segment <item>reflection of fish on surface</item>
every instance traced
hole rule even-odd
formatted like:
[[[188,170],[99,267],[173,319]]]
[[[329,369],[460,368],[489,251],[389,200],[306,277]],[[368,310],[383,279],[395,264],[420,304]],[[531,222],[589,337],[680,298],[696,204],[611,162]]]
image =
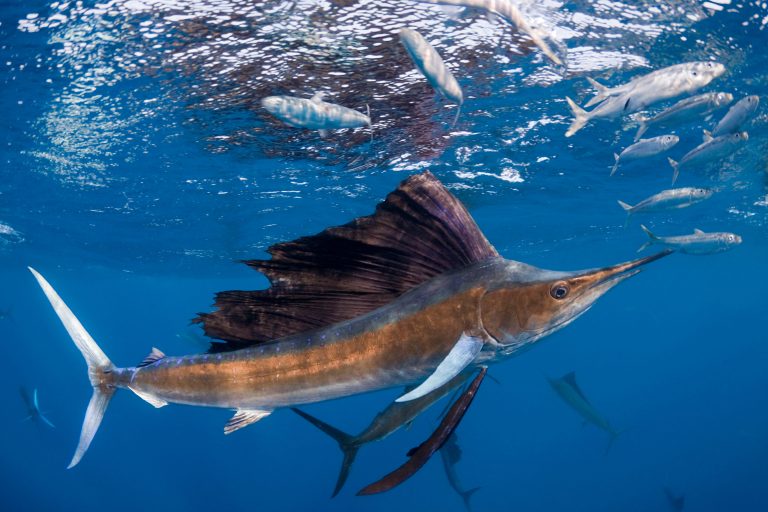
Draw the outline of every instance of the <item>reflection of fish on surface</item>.
[[[416,0],[419,2],[436,4],[478,8],[488,12],[496,13],[514,25],[517,30],[523,34],[527,35],[546,57],[555,64],[560,66],[564,65],[563,61],[552,48],[547,41],[547,39],[552,39],[552,35],[543,33],[542,29],[532,27],[529,19],[525,16],[514,2],[510,0]]]
[[[327,130],[371,126],[370,117],[352,109],[323,101],[323,93],[316,93],[311,99],[307,99],[290,96],[270,96],[262,99],[261,104],[271,114],[290,126],[318,130],[321,136],[326,136]]]
[[[693,234],[676,236],[660,237],[651,232],[646,226],[641,225],[642,230],[648,235],[649,239],[645,244],[638,249],[639,252],[652,245],[661,245],[683,253],[700,255],[705,254],[711,254],[726,251],[742,242],[742,238],[738,235],[732,233],[722,232],[716,232],[706,233],[699,229],[695,229]]]
[[[27,408],[28,416],[24,419],[27,420],[40,421],[52,428],[56,427],[44,414],[39,407],[38,394],[37,388],[34,388],[31,396],[26,388],[20,386],[20,394]]]
[[[88,365],[93,390],[79,444],[70,466],[77,464],[89,446],[115,389],[126,387],[157,408],[175,403],[237,410],[224,429],[228,434],[266,417],[275,409],[337,398],[382,389],[419,384],[398,401],[417,399],[446,384],[462,371],[500,361],[571,323],[612,287],[639,272],[641,267],[666,255],[671,251],[603,268],[568,272],[545,270],[500,257],[461,204],[429,171],[409,177],[378,206],[375,214],[312,236],[270,247],[271,259],[246,262],[269,277],[272,288],[256,291],[228,291],[217,294],[215,312],[198,316],[207,335],[223,341],[213,343],[209,353],[169,358],[155,348],[137,367],[116,368],[40,273],[31,270]]]
[[[472,511],[470,500],[473,494],[481,488],[477,487],[465,490],[457,473],[456,466],[462,457],[462,451],[458,443],[458,435],[454,432],[440,449],[440,453],[444,469],[450,485],[461,498],[468,512]]]
[[[347,434],[309,414],[301,410],[294,408],[292,410],[334,439],[338,444],[343,453],[343,461],[332,496],[336,496],[342,488],[348,476],[359,449],[366,444],[384,439],[405,425],[409,425],[417,416],[452,391],[466,382],[471,375],[468,371],[458,375],[446,384],[419,398],[404,402],[393,402],[387,408],[380,412],[362,432],[354,436]]]
[[[668,503],[671,509],[677,512],[681,512],[684,508],[685,502],[685,496],[681,494],[682,495],[676,495],[668,488],[664,486],[663,490]]]
[[[615,441],[623,431],[618,431],[613,428],[608,420],[597,411],[581,390],[576,381],[575,372],[570,372],[557,379],[547,379],[550,385],[560,398],[580,415],[586,422],[594,425],[608,433],[610,437],[606,452],[609,451]]]

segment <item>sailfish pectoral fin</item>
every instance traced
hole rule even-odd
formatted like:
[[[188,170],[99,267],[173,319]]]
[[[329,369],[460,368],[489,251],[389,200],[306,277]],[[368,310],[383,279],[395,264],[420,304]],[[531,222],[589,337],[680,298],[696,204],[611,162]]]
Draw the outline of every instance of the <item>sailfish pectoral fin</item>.
[[[469,335],[464,332],[449,353],[430,376],[419,386],[395,400],[397,402],[403,402],[417,399],[442,386],[460,373],[472,362],[482,349],[485,340],[481,337]]]
[[[227,435],[258,421],[272,413],[270,410],[248,409],[238,409],[235,414],[226,424],[224,428],[224,434]]]
[[[379,480],[367,486],[357,493],[357,495],[369,495],[387,491],[400,484],[412,476],[424,466],[434,453],[440,449],[455,431],[473,400],[488,369],[483,367],[463,394],[455,401],[438,427],[427,440],[415,448],[408,452],[409,459],[402,465]]]

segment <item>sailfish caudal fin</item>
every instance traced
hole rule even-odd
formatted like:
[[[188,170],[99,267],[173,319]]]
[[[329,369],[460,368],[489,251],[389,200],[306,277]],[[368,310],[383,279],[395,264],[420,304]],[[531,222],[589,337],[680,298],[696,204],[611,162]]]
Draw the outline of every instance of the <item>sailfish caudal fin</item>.
[[[566,100],[574,117],[574,119],[565,134],[566,137],[570,137],[586,125],[589,120],[589,113],[580,107],[570,98],[566,96]]]
[[[111,383],[110,374],[115,368],[113,364],[99,347],[65,303],[42,275],[30,267],[29,269],[36,279],[68,333],[86,361],[90,380],[93,387],[93,393],[86,412],[81,431],[79,443],[68,468],[76,466],[87,450],[102,420],[104,413],[115,390]]]
[[[343,459],[336,485],[333,492],[332,497],[336,496],[345,484],[354,461],[361,445],[355,443],[355,438],[307,413],[297,408],[291,408],[291,410],[336,440],[343,453]]]

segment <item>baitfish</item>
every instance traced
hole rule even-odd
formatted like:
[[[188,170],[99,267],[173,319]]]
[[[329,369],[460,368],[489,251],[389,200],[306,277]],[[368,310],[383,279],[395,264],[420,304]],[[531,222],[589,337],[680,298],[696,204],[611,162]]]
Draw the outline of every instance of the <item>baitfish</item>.
[[[445,97],[460,106],[463,104],[463,93],[457,81],[433,46],[415,30],[405,28],[400,30],[399,36],[401,42],[416,66],[431,86]],[[460,107],[455,115],[457,120],[460,111]]]
[[[354,436],[347,434],[336,428],[299,409],[292,408],[292,410],[335,440],[338,444],[343,453],[343,461],[332,496],[333,498],[339,493],[347,479],[353,463],[360,448],[366,444],[384,439],[405,425],[409,424],[421,413],[452,391],[465,383],[471,375],[469,372],[463,372],[444,385],[419,398],[409,401],[392,403],[377,415],[369,425],[359,434]]]
[[[709,254],[727,251],[742,242],[742,238],[738,235],[732,233],[722,232],[718,232],[706,233],[699,229],[695,229],[693,234],[689,235],[662,237],[658,237],[645,226],[640,225],[644,232],[648,235],[649,240],[637,250],[639,252],[652,245],[662,245],[677,251],[688,254]]]
[[[55,426],[44,414],[41,410],[39,405],[37,388],[34,388],[31,396],[26,388],[20,387],[20,393],[28,411],[28,416],[24,419],[36,421],[41,421],[50,427],[55,429]]]
[[[291,96],[270,96],[262,99],[261,104],[269,113],[293,127],[319,130],[321,136],[327,135],[327,130],[371,126],[370,117],[355,110],[335,104],[323,101],[324,93],[318,92],[310,99],[299,98]]]
[[[725,72],[725,68],[722,64],[710,62],[694,62],[681,65],[672,72],[668,71],[664,73],[651,74],[610,90],[591,79],[593,85],[602,87],[597,96],[584,106],[590,106],[595,103],[601,102],[596,108],[588,112],[580,107],[569,98],[566,98],[574,116],[574,120],[566,133],[566,137],[570,137],[593,119],[602,118],[613,118],[639,111],[657,102],[694,91],[709,84],[712,80]],[[596,97],[602,98],[595,102]]]
[[[747,132],[737,132],[737,133],[725,135],[713,138],[707,138],[704,142],[687,153],[683,157],[679,162],[668,157],[668,160],[673,169],[673,174],[672,185],[676,182],[681,168],[685,166],[698,165],[702,165],[714,160],[718,160],[724,158],[737,150],[743,144],[747,141],[749,137]]]
[[[741,126],[750,118],[754,115],[759,105],[759,96],[753,95],[741,99],[731,107],[724,117],[720,120],[711,133],[705,132],[705,137],[716,137],[737,132]]]
[[[668,503],[671,509],[677,512],[681,512],[684,508],[685,502],[685,495],[675,495],[669,488],[665,487],[663,490]]]
[[[469,489],[464,489],[456,470],[456,465],[460,460],[462,455],[462,451],[458,443],[458,438],[455,431],[447,440],[440,450],[440,454],[449,483],[454,490],[461,498],[468,512],[472,511],[470,502],[471,496],[481,488],[477,487]]]
[[[563,66],[563,61],[545,40],[551,36],[542,33],[540,29],[532,27],[527,19],[513,1],[509,0],[417,0],[418,2],[436,4],[478,8],[488,12],[496,13],[511,23],[521,33],[527,35],[546,57],[556,65]]]
[[[703,188],[686,187],[681,188],[665,190],[643,200],[633,206],[618,200],[619,205],[627,212],[628,217],[636,213],[648,213],[662,211],[672,209],[678,209],[687,207],[710,198],[714,194],[714,190]]]
[[[226,291],[217,293],[214,312],[200,314],[196,320],[214,341],[208,353],[168,357],[155,347],[138,366],[121,368],[114,365],[43,276],[34,269],[30,269],[85,360],[93,390],[78,445],[69,467],[76,465],[87,450],[116,389],[128,389],[157,408],[174,403],[236,410],[223,429],[228,434],[270,415],[274,410],[394,387],[416,386],[397,401],[415,400],[445,385],[460,373],[501,361],[570,324],[614,286],[639,272],[643,266],[673,252],[668,251],[616,265],[580,271],[550,271],[500,257],[463,206],[430,172],[425,172],[408,178],[378,206],[374,214],[314,235],[270,247],[270,260],[252,260],[245,263],[269,277],[271,288],[254,291]]]
[[[635,137],[636,142],[651,126],[658,125],[663,125],[667,126],[675,124],[680,124],[696,118],[705,116],[729,104],[733,101],[733,95],[729,93],[718,92],[716,93],[706,93],[683,99],[661,112],[650,118],[647,118],[642,116],[638,118],[640,124]]]
[[[647,139],[642,139],[626,148],[620,154],[614,153],[615,162],[610,174],[610,177],[614,175],[622,159],[625,161],[638,159],[653,156],[668,150],[679,142],[679,137],[675,135],[663,135]]]
[[[639,76],[624,84],[611,88],[603,85],[591,78],[586,78],[597,91],[596,95],[586,103],[584,107],[589,107],[613,96],[623,96],[635,91],[654,91],[664,94],[671,94],[675,92],[674,96],[700,88],[706,85],[713,79],[725,73],[725,68],[721,63],[696,61],[673,65]]]
[[[548,379],[549,384],[561,399],[578,413],[585,421],[594,425],[608,433],[610,437],[607,450],[609,450],[613,443],[622,432],[614,429],[606,418],[601,415],[589,401],[581,390],[576,381],[575,372],[570,372],[560,378],[556,379]]]

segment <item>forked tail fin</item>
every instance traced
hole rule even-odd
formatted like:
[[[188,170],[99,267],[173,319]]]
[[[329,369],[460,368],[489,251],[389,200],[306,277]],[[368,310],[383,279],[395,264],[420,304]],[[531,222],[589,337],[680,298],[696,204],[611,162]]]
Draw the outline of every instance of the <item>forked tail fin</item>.
[[[679,175],[679,163],[670,157],[668,157],[668,160],[673,169],[673,172],[672,185],[674,185]]]
[[[606,447],[605,454],[606,455],[610,453],[611,449],[616,441],[620,435],[624,434],[629,429],[617,430],[612,429],[608,432],[610,437],[608,443]]]
[[[589,120],[589,114],[575,103],[570,97],[566,97],[566,99],[574,117],[574,119],[565,134],[566,137],[570,137],[586,125]]]
[[[641,229],[649,236],[649,240],[639,248],[637,252],[640,252],[659,240],[659,238],[649,230],[646,226],[641,224]]]
[[[344,485],[348,477],[352,465],[354,461],[360,446],[354,443],[354,437],[341,431],[330,425],[307,413],[296,408],[291,408],[291,410],[311,423],[338,442],[338,444],[343,453],[343,459],[336,485],[333,492],[332,497],[335,497],[340,491]]]
[[[648,118],[643,116],[638,117],[639,124],[637,132],[634,138],[634,141],[637,142],[648,129]]]
[[[611,90],[590,77],[586,77],[587,81],[597,90],[596,95],[588,101],[585,105],[585,107],[589,107],[596,104],[601,102],[611,96]]]
[[[75,467],[87,450],[102,420],[104,413],[115,390],[108,375],[115,367],[57,293],[40,273],[30,267],[28,267],[36,279],[68,333],[86,361],[90,380],[93,387],[93,393],[86,412],[82,427],[78,446],[68,468]]]
[[[614,153],[614,156],[615,162],[613,166],[611,171],[610,176],[614,175],[619,165],[620,160],[620,156],[618,153]]]
[[[624,226],[625,228],[628,226],[630,217],[631,217],[632,213],[633,206],[626,203],[618,199],[618,203],[623,209],[627,214],[627,215]]]

